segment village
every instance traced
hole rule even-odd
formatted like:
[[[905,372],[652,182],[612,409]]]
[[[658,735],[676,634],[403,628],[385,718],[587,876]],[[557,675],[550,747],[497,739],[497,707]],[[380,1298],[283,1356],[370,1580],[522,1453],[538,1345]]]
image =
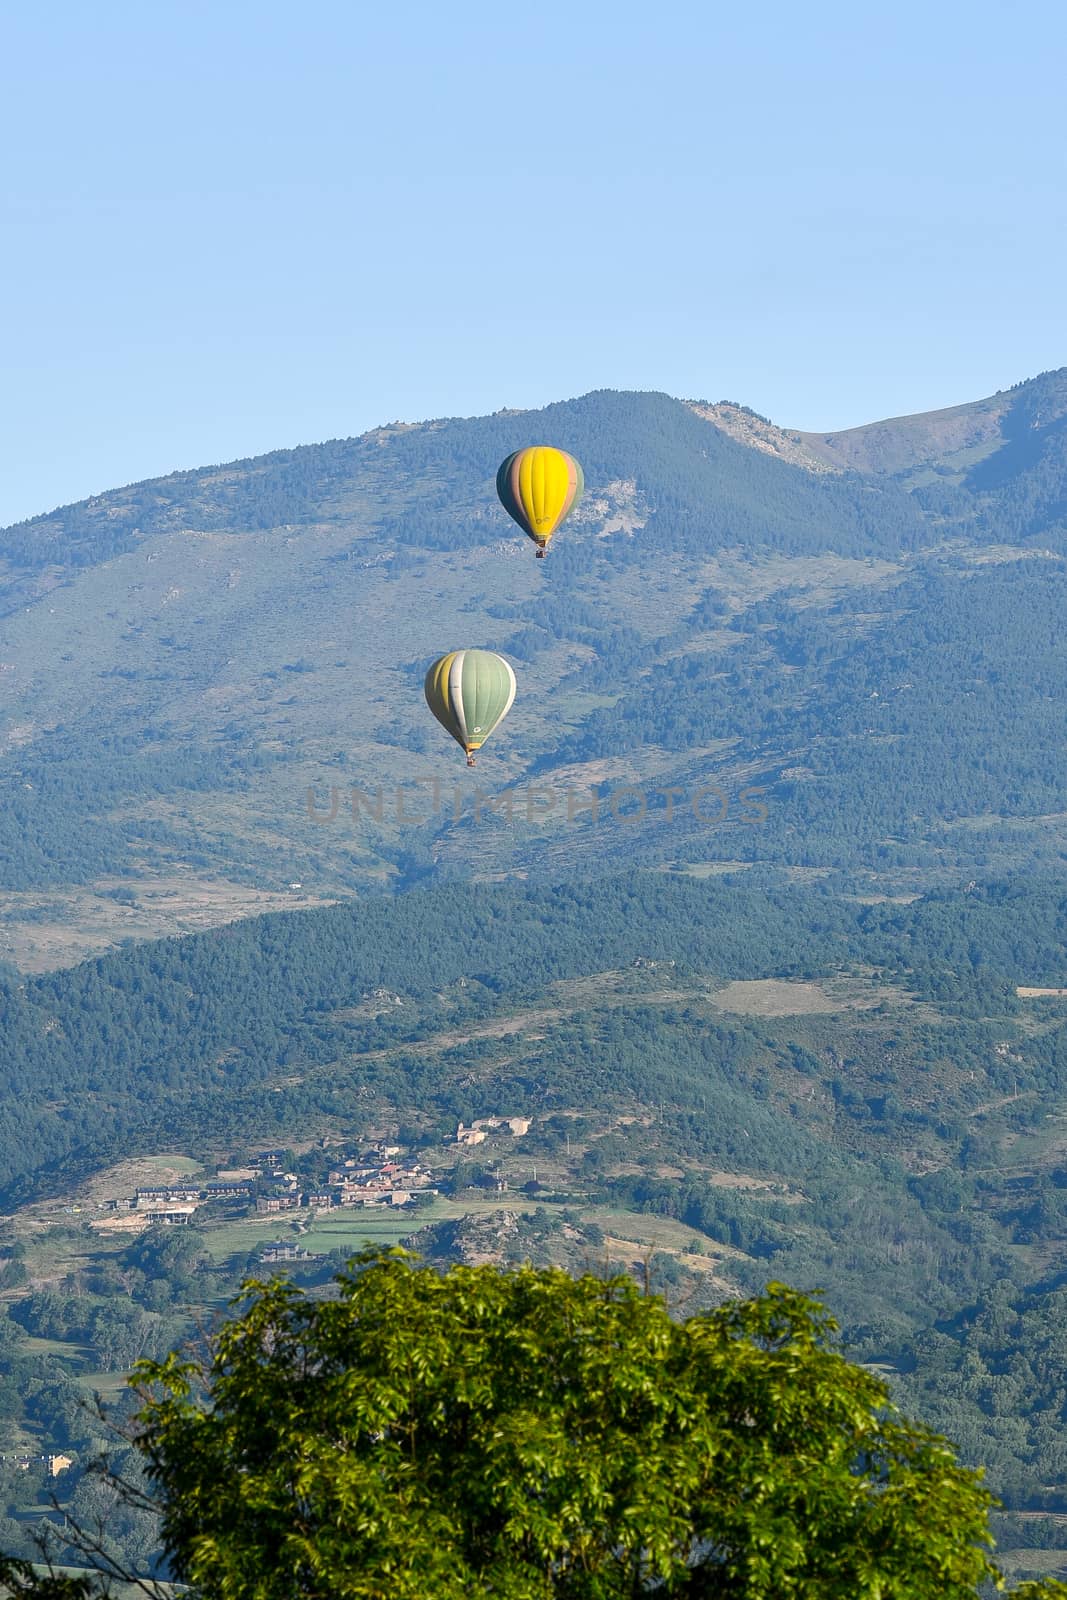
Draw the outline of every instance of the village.
[[[213,1182],[179,1182],[157,1187],[138,1187],[133,1194],[103,1201],[98,1209],[113,1214],[113,1223],[131,1227],[188,1225],[200,1210],[220,1202],[226,1216],[250,1218],[306,1210],[322,1214],[341,1207],[412,1209],[442,1193],[431,1167],[416,1159],[401,1145],[376,1142],[349,1154],[345,1142],[323,1138],[318,1149],[299,1157],[285,1148],[232,1152],[229,1164],[216,1168]],[[450,1143],[459,1148],[482,1145],[493,1133],[521,1139],[531,1127],[530,1118],[491,1116],[459,1125]],[[36,1454],[26,1451],[0,1457],[24,1471],[41,1464],[48,1477],[57,1477],[74,1466],[75,1457],[52,1450]],[[273,1240],[260,1246],[263,1263],[323,1259],[294,1240]],[[313,1182],[290,1169],[290,1164],[317,1171]],[[79,1204],[62,1208],[79,1214],[88,1208]],[[108,1228],[106,1220],[94,1220],[89,1226]],[[497,1187],[508,1187],[503,1178]]]
[[[189,1182],[157,1187],[138,1187],[133,1194],[105,1202],[105,1210],[134,1213],[146,1224],[186,1225],[203,1206],[223,1202],[228,1213],[236,1216],[271,1215],[307,1209],[318,1214],[342,1207],[395,1208],[414,1207],[442,1193],[431,1167],[412,1157],[404,1146],[379,1142],[350,1156],[324,1138],[321,1148],[325,1154],[314,1178],[309,1179],[305,1169],[316,1167],[312,1156],[299,1158],[305,1175],[286,1169],[292,1153],[284,1149],[240,1152],[228,1165],[217,1167],[214,1182]],[[478,1146],[492,1133],[508,1133],[513,1139],[526,1135],[532,1122],[530,1118],[490,1116],[466,1125],[459,1123],[453,1142],[458,1147]],[[289,1252],[269,1259],[293,1259],[293,1247],[268,1245],[267,1249]]]

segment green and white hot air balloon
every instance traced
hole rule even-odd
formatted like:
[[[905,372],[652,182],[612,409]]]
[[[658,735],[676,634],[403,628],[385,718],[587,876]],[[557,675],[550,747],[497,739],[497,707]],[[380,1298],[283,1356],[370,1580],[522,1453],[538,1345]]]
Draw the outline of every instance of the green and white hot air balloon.
[[[425,696],[430,709],[439,722],[465,750],[469,768],[475,765],[474,755],[511,709],[516,693],[516,677],[510,664],[499,654],[477,649],[461,649],[441,656],[430,667],[425,678]]]

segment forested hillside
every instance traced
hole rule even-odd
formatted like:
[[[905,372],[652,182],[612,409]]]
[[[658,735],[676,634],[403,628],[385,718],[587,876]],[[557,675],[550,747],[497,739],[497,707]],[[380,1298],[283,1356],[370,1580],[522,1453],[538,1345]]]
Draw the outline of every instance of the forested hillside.
[[[12,1199],[49,1160],[100,1161],[133,1136],[159,1140],[182,1097],[189,1099],[182,1119],[203,1118],[202,1135],[231,1123],[236,1138],[254,1101],[258,1117],[281,1118],[305,1106],[305,1069],[327,1069],[332,1094],[343,1089],[335,1069],[343,1062],[349,1091],[379,1095],[396,1114],[452,1119],[470,1114],[482,1091],[460,1096],[432,1062],[398,1073],[393,1054],[451,1028],[540,1002],[553,984],[647,962],[671,962],[672,982],[695,983],[702,994],[711,981],[821,978],[864,971],[917,999],[946,1005],[953,1022],[970,1017],[1020,1033],[1018,986],[1056,985],[1063,979],[1067,905],[1060,890],[1037,882],[929,895],[906,906],[856,904],[816,890],[756,890],[741,877],[699,882],[680,874],[645,873],[543,886],[445,887],[328,910],[273,916],[198,936],[143,945],[30,981],[7,977],[0,992],[6,1071],[1,1164]],[[1050,1090],[1058,1088],[1058,1033],[1026,1028],[1015,1051]],[[385,1016],[359,1013],[368,993],[395,990],[403,1003]],[[608,1053],[599,1067],[594,1049],[588,1092],[611,1085],[620,1069]],[[641,1094],[640,1050],[615,1088]],[[296,1068],[298,1089],[271,1094],[279,1073]],[[1019,1075],[983,1061],[993,1087]]]
[[[137,1279],[138,1333],[99,1318],[114,1293],[114,1250],[87,1209],[58,1304],[35,1287],[41,1219],[102,1170],[149,1150],[207,1167],[256,1144],[309,1151],[298,1171],[323,1140],[393,1139],[428,1162],[461,1214],[510,1173],[514,1194],[496,1195],[488,1246],[582,1266],[616,1236],[655,1239],[654,1281],[682,1306],[705,1294],[754,1292],[772,1277],[826,1296],[857,1355],[887,1368],[905,1400],[961,1441],[967,1459],[986,1461],[1015,1518],[1010,1543],[1040,1545],[1031,1514],[1067,1512],[1054,1485],[1067,1439],[1053,1340],[1067,1212],[1062,1130],[1067,1120],[1067,1000],[1019,998],[1018,988],[1063,988],[1067,898],[1041,879],[932,892],[907,904],[862,904],[816,888],[755,889],[744,874],[701,880],[683,872],[641,872],[560,884],[447,885],[315,911],[271,916],[184,939],[139,945],[61,973],[5,980],[0,996],[7,1085],[0,1131],[13,1318],[38,1341],[39,1378],[60,1387],[28,1417],[9,1399],[8,1416],[53,1437],[78,1369],[71,1341],[121,1366],[125,1340],[174,1340],[188,1303],[214,1302],[248,1257],[223,1216],[190,1232],[181,1288],[170,1289],[166,1264]],[[526,1139],[463,1152],[454,1145],[456,1125],[495,1114],[532,1119]],[[453,1253],[457,1228],[432,1216],[425,1247]],[[85,1451],[90,1440],[69,1418],[61,1436]],[[1019,1427],[1022,1399],[1041,1427]],[[25,1381],[25,1349],[9,1370]]]

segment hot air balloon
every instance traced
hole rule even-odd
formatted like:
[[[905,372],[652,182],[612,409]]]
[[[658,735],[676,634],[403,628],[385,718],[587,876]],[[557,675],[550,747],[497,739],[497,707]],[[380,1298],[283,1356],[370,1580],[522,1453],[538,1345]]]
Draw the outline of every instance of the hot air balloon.
[[[536,555],[543,558],[547,544],[565,518],[581,498],[584,491],[584,477],[580,464],[566,452],[550,446],[531,446],[513,453],[502,464],[497,473],[497,489],[501,502],[510,515],[537,545]]]
[[[425,679],[425,698],[435,717],[466,751],[468,767],[475,766],[474,755],[510,710],[516,691],[515,673],[509,663],[498,654],[476,649],[463,649],[443,655],[430,666]]]

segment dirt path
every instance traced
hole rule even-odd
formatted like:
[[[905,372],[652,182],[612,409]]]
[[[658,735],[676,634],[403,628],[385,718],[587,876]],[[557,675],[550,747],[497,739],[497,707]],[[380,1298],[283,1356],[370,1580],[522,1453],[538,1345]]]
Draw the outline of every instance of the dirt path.
[[[966,1113],[967,1117],[973,1117],[1001,1107],[1014,1101],[1034,1098],[1038,1098],[1038,1090],[1025,1090],[1019,1093],[1003,1096],[983,1103]]]
[[[446,1029],[425,1040],[403,1043],[346,1057],[346,1065],[381,1060],[399,1054],[423,1057],[482,1040],[507,1037],[554,1024],[580,1010],[588,1009],[588,1001],[584,1000],[579,1004],[533,1009],[517,1012],[508,1017],[471,1025],[464,1029]],[[598,1009],[617,1008],[628,1004],[663,1005],[696,1000],[708,1002],[710,997],[706,990],[676,990],[642,993],[602,994],[597,1001]],[[328,1072],[336,1072],[339,1064],[335,1062],[306,1073],[275,1080],[266,1087],[291,1087]]]

